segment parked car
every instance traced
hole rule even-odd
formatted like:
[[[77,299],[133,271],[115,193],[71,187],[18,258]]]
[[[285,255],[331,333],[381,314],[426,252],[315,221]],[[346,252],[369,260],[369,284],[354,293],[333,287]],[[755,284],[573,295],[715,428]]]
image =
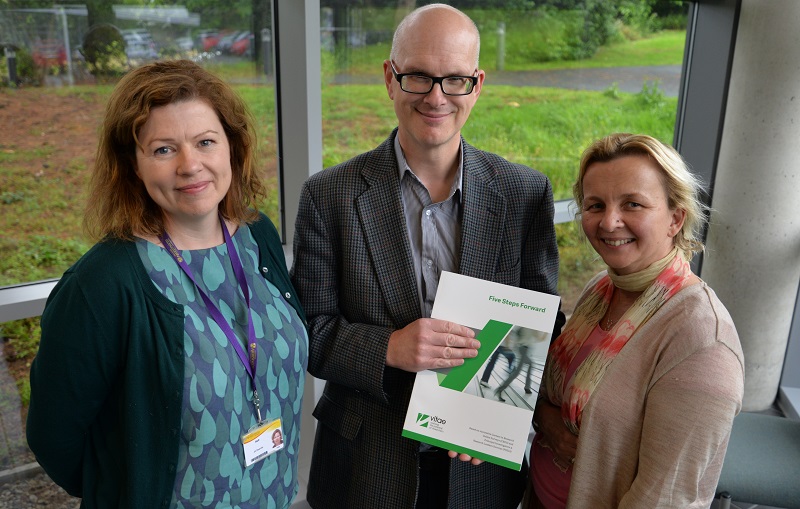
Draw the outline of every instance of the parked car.
[[[152,60],[158,58],[158,54],[155,43],[150,32],[145,29],[124,29],[119,31],[123,37],[126,46],[125,51],[129,60]]]
[[[219,40],[216,46],[216,49],[224,54],[227,54],[231,52],[231,47],[234,41],[241,33],[241,31],[232,31],[224,34]]]
[[[240,56],[248,56],[252,54],[253,40],[253,34],[249,31],[243,31],[232,41],[229,53]]]
[[[206,30],[199,33],[198,38],[199,43],[198,45],[198,49],[202,49],[203,52],[208,52],[214,49],[218,44],[220,39],[220,35],[218,31],[214,30]]]

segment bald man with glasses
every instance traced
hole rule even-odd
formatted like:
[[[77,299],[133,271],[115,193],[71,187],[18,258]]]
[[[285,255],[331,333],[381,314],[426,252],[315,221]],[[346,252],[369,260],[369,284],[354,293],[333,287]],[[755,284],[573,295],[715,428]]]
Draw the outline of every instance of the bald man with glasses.
[[[554,294],[558,275],[558,254],[553,223],[554,206],[550,181],[540,173],[469,145],[460,133],[480,95],[485,76],[478,64],[480,40],[476,26],[463,12],[443,4],[432,4],[413,11],[397,26],[389,59],[383,63],[386,88],[399,125],[378,148],[310,177],[302,189],[296,227],[292,276],[309,320],[310,346],[309,373],[328,382],[313,415],[318,419],[307,499],[314,509],[403,508],[513,509],[517,507],[524,490],[527,466],[520,472],[480,461],[457,451],[445,451],[400,436],[416,372],[455,366],[476,355],[480,345],[470,328],[429,317],[442,270]],[[555,332],[559,333],[564,318],[560,313]]]

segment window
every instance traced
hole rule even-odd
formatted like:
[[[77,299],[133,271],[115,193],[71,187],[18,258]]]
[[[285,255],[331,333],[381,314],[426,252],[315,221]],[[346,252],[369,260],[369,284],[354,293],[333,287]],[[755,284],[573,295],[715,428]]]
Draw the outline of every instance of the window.
[[[267,2],[239,1],[233,5],[200,4],[196,9],[184,6],[124,5],[108,2],[62,7],[36,8],[37,2],[14,2],[14,8],[0,10],[0,27],[5,42],[14,43],[13,65],[19,89],[1,95],[0,128],[4,134],[0,146],[0,263],[0,287],[58,277],[90,246],[82,233],[81,222],[86,180],[92,163],[105,101],[115,82],[127,69],[158,59],[185,58],[196,61],[233,83],[249,104],[258,121],[261,160],[267,185],[276,192],[263,206],[267,214],[278,224],[277,159],[274,78],[271,35],[271,10]],[[9,57],[0,60],[4,88],[9,86]]]
[[[481,34],[480,67],[487,72],[482,94],[461,134],[470,144],[541,171],[551,179],[556,200],[569,200],[582,149],[595,139],[615,131],[644,132],[671,144],[673,138],[688,5],[657,1],[653,8],[643,5],[635,9],[618,9],[615,2],[600,3],[590,12],[560,7],[574,2],[509,2],[447,2],[465,11],[475,22]],[[379,145],[397,124],[394,112],[383,83],[382,62],[388,58],[395,26],[410,9],[397,8],[397,2],[371,2],[370,8],[359,2],[321,1],[320,19],[322,27],[321,46],[323,121],[323,167],[328,167]],[[590,247],[581,240],[582,234],[574,224],[562,224],[557,227],[561,257],[560,290],[566,311],[570,311],[585,282],[602,267]],[[559,209],[568,210],[565,202]]]
[[[272,11],[268,2],[237,1],[222,3],[191,3],[180,6],[159,6],[146,1],[123,6],[107,0],[88,4],[39,8],[41,1],[16,1],[0,11],[0,44],[10,44],[0,55],[0,194],[0,335],[5,338],[0,365],[0,392],[5,410],[0,419],[6,432],[0,452],[0,471],[34,462],[25,442],[23,426],[28,394],[27,383],[29,364],[38,347],[38,318],[8,321],[12,318],[38,315],[54,283],[28,284],[58,277],[91,246],[82,233],[81,218],[86,199],[85,186],[94,156],[105,103],[117,79],[129,69],[159,59],[185,58],[194,60],[231,82],[249,105],[257,120],[261,165],[265,182],[272,193],[261,208],[279,225],[274,60],[272,56]]]

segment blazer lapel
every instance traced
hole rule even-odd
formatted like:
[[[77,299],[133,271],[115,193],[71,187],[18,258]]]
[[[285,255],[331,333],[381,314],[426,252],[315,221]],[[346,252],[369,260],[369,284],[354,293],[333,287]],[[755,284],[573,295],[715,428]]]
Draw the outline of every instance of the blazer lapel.
[[[507,208],[506,198],[493,189],[494,169],[484,157],[474,148],[464,142],[464,165],[463,188],[464,193],[460,269],[462,274],[487,280],[494,280],[503,234]]]
[[[414,269],[405,220],[393,146],[394,134],[375,151],[375,157],[366,163],[362,173],[370,187],[356,199],[356,208],[367,248],[378,282],[389,312],[397,325],[401,327],[419,318],[421,313]]]

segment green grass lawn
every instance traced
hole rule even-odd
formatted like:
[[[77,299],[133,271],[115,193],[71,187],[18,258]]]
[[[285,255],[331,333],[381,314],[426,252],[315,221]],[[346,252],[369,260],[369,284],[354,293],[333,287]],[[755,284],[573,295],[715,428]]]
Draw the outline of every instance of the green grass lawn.
[[[581,152],[592,140],[615,131],[648,133],[668,143],[672,141],[677,99],[665,97],[656,86],[645,86],[640,93],[623,93],[613,87],[603,92],[493,85],[485,87],[463,134],[469,143],[540,170],[552,180],[556,199],[569,199]],[[0,150],[0,229],[5,233],[0,241],[0,286],[59,276],[88,246],[81,233],[82,184],[88,171],[85,153],[68,162],[61,178],[38,178],[29,171],[31,161],[45,160],[54,148],[44,146],[30,152]],[[323,118],[323,167],[328,167],[370,149],[384,140],[397,121],[383,85],[333,85],[323,79],[322,98]],[[683,56],[684,32],[664,31],[647,38],[617,43],[600,49],[592,59],[536,63],[505,59],[505,70],[518,70],[645,65],[679,65]],[[586,280],[599,269],[598,259],[586,245],[574,223],[557,225],[561,264],[559,290],[567,301],[572,301]],[[260,152],[269,188],[277,191],[274,87],[262,85],[235,85],[258,119]],[[323,54],[323,78],[334,72],[380,75],[382,61],[389,56],[388,42],[353,50],[339,63]],[[1,324],[13,352],[30,357],[38,344],[37,319]],[[111,91],[108,85],[37,89],[37,93],[89,100],[102,107]],[[252,64],[214,64],[210,67],[235,82],[254,76]],[[482,67],[490,71],[496,66],[497,42],[487,33],[483,37]],[[276,191],[261,205],[273,220],[278,219],[279,205]],[[507,44],[518,37],[510,23]],[[37,133],[18,133],[22,136],[33,136]],[[68,176],[73,184],[64,185]]]
[[[493,85],[484,89],[463,131],[466,140],[477,147],[494,152],[512,161],[528,165],[545,173],[552,180],[556,199],[569,198],[582,149],[593,140],[615,131],[648,133],[670,144],[672,140],[677,99],[664,97],[658,90],[647,89],[636,94],[613,91],[599,92],[546,88]],[[325,86],[322,97],[323,110],[328,112],[323,121],[323,167],[328,167],[374,147],[384,139],[396,124],[393,108],[382,85]]]
[[[685,30],[664,30],[643,38],[618,41],[602,47],[591,58],[576,60],[562,60],[536,61],[532,55],[537,53],[535,48],[529,49],[527,53],[517,49],[533,45],[547,44],[547,40],[532,38],[529,30],[520,28],[516,33],[510,27],[506,32],[503,71],[514,71],[615,67],[681,65],[685,46]],[[329,63],[327,73],[342,72],[357,75],[380,74],[383,61],[389,57],[390,42],[357,48],[352,48],[339,55],[339,61]],[[498,70],[499,55],[498,50],[499,37],[495,31],[483,32],[481,43],[480,67],[488,71]]]

